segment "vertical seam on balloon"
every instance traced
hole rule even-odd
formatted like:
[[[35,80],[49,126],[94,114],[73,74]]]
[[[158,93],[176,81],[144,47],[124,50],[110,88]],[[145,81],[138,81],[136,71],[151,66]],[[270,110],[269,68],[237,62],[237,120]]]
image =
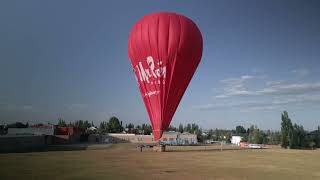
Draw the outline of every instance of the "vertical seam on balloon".
[[[169,15],[169,19],[168,32],[167,45],[167,57],[169,57],[169,47],[170,37],[170,33],[171,19],[171,15]]]
[[[145,98],[146,98],[149,105],[151,116],[154,117],[153,108],[151,105],[150,99],[146,97],[142,97]],[[143,42],[142,44],[142,22],[140,25],[140,44],[142,47]],[[147,93],[148,91],[145,81],[143,81],[144,86],[146,90]],[[152,124],[154,124],[154,122],[152,122],[153,117],[152,120],[149,116],[151,123]],[[142,57],[142,55],[144,54],[139,51],[140,56]],[[143,96],[145,96],[144,94]]]
[[[149,107],[151,108],[148,112],[148,108],[147,110],[148,114],[149,115],[153,116],[153,111],[151,110],[153,108],[150,106],[150,102],[148,98],[146,98],[147,100],[148,105],[149,103]],[[141,52],[140,51],[138,47],[137,49],[137,44],[141,44],[141,42],[140,43],[135,43],[135,48],[136,52],[140,55],[138,56],[141,56]],[[137,26],[139,25],[136,26],[136,32],[135,30],[136,36],[133,36],[136,38],[136,42],[137,42],[137,39],[139,31],[137,30],[139,30]],[[142,81],[142,83],[144,87],[145,91],[147,91],[146,85],[145,81]],[[146,95],[142,94],[143,102],[145,97],[145,96]],[[140,37],[141,35],[141,27],[140,29]],[[139,39],[141,40],[141,38]],[[139,59],[138,60],[139,62]]]
[[[193,76],[196,72],[197,68],[200,63],[200,59],[196,64],[194,64],[193,68],[195,69],[191,75],[186,81],[186,87],[181,93],[181,95],[179,99],[177,99],[177,102],[180,102],[182,99],[188,87],[188,86],[191,82]],[[178,107],[179,103],[174,107],[174,111],[176,111]],[[199,29],[197,27],[197,29],[199,32],[201,34]],[[202,40],[202,35],[201,37],[201,42]],[[202,49],[201,47],[201,51],[202,53]],[[191,23],[193,23],[192,21]],[[200,58],[201,60],[201,57]]]
[[[159,35],[159,30],[157,33],[157,37],[156,35],[157,39],[157,49],[159,49],[158,43],[159,39],[158,37]],[[157,21],[157,27],[158,25],[157,29],[158,31],[159,27],[159,15]],[[159,90],[156,85],[156,83],[153,84],[154,86],[154,87],[156,90],[157,92]],[[160,91],[158,96],[157,94],[157,100],[159,104],[160,102],[159,98],[160,94]],[[159,122],[160,124],[158,124],[158,127],[160,128],[159,131],[161,129],[161,122]],[[158,57],[158,62],[159,60],[159,50],[157,51]],[[162,119],[161,116],[157,118],[160,118],[160,121]],[[156,78],[156,82],[157,82],[158,78],[157,76]],[[158,116],[160,115],[158,114],[157,114]]]
[[[153,86],[155,90],[161,92],[159,90],[154,82]],[[148,33],[149,45],[150,46],[150,42],[149,29],[149,25],[147,31],[148,29]],[[158,96],[157,94],[157,101],[159,104],[160,100],[159,102],[159,97],[160,93],[159,94]],[[158,77],[155,78],[157,82],[158,78]],[[157,122],[156,120],[155,122]],[[157,33],[157,35],[158,35],[158,34]],[[150,49],[151,49],[152,48],[150,48]],[[159,60],[158,59],[158,61],[159,61]],[[158,123],[158,125],[159,125],[159,124]]]
[[[137,45],[132,43],[132,39],[130,38],[130,45],[134,50],[135,48],[135,52],[139,53],[137,49],[139,49],[135,46]],[[143,80],[142,82],[144,86],[144,87],[141,87],[138,79],[138,86],[140,90],[140,92],[144,92],[142,90],[143,88],[145,89],[145,85]],[[138,36],[132,34],[135,33],[136,35],[136,26],[135,26],[132,31],[131,34],[132,36],[131,37],[135,37],[135,38]],[[147,112],[149,116],[150,115],[152,116],[152,111],[149,111],[147,108]],[[133,53],[130,54],[135,57],[132,58],[137,59],[136,55]],[[142,94],[142,99],[144,102],[144,97]],[[149,114],[150,112],[151,114]],[[141,80],[140,81],[141,83]]]
[[[160,22],[160,16],[158,16],[157,23],[157,47],[158,61],[162,61],[162,58],[160,57],[159,46],[159,36]],[[159,130],[162,131],[163,129],[162,125],[163,123],[163,118],[161,115]],[[162,113],[162,109],[161,112],[159,113]],[[158,78],[157,79],[158,81]]]
[[[140,45],[143,47],[140,49],[144,49],[144,45],[142,39],[142,33],[143,27],[141,22],[140,29]],[[146,98],[148,101],[149,106],[152,118],[154,116],[152,107],[150,101],[150,99],[148,98]],[[151,120],[151,116],[150,118],[149,116],[152,127],[154,124],[155,123]],[[146,88],[146,84],[144,81],[144,85]],[[142,54],[143,56],[143,53]]]
[[[167,106],[169,97],[169,92],[171,88],[171,84],[173,83],[171,83],[173,76],[173,74],[175,66],[177,60],[177,56],[180,45],[181,39],[181,29],[182,29],[180,16],[177,16],[179,21],[179,36],[178,47],[177,47],[174,59],[175,60],[171,62],[174,62],[171,67],[172,67],[171,69],[169,81],[169,87],[167,88],[168,90],[166,98],[166,101],[165,106]]]
[[[169,56],[169,48],[170,34],[171,19],[171,15],[169,15],[169,21],[168,30],[167,45],[167,61],[170,61],[168,60],[172,58],[170,57]],[[164,106],[166,106],[167,102],[167,97],[165,97],[166,99],[164,103],[165,103]],[[166,112],[162,111],[162,116],[165,117],[165,113]],[[165,83],[165,88],[166,90],[167,83]],[[170,88],[170,84],[169,82],[169,86]],[[168,62],[166,63],[168,64]],[[168,94],[167,92],[166,94]],[[163,109],[165,109],[164,107]]]

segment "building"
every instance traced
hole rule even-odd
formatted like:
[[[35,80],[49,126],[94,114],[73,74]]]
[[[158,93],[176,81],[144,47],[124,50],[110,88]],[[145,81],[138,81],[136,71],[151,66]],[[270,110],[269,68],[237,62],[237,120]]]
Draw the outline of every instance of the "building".
[[[81,142],[81,136],[84,132],[84,130],[80,128],[72,127],[62,127],[56,126],[53,138],[53,143],[56,144],[69,144]]]
[[[153,144],[158,142],[153,140],[154,139],[153,135],[143,135],[115,133],[110,133],[106,135],[93,134],[89,135],[88,140],[91,143],[114,143],[123,142],[140,143]],[[198,143],[196,134],[185,133],[173,132],[164,132],[162,138],[159,140],[163,143],[169,145],[185,145],[196,144]]]
[[[242,137],[240,136],[232,136],[231,141],[232,144],[237,145],[239,146],[242,139]]]
[[[181,134],[178,132],[164,132],[161,139],[159,140],[163,143],[169,145],[177,145],[181,142],[182,142],[182,139],[181,141],[179,136]]]
[[[170,145],[189,145],[196,144],[198,143],[197,139],[197,135],[195,134],[188,133],[172,132],[164,132],[162,138],[159,140],[165,144]]]
[[[183,133],[179,135],[179,140],[180,140],[178,144],[184,144],[182,145],[192,144],[196,144],[198,143],[197,136],[196,134],[186,133],[188,132],[184,133]]]

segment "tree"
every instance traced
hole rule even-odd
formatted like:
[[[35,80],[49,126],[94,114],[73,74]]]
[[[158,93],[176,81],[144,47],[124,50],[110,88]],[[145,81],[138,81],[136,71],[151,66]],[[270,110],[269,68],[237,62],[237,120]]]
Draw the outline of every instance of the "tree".
[[[200,129],[196,130],[195,133],[196,133],[198,142],[202,142],[201,143],[204,141],[204,137],[202,135],[202,130]]]
[[[181,133],[185,132],[184,131],[183,126],[184,125],[180,124],[179,125],[178,131]]]
[[[312,142],[309,142],[309,146],[310,146],[313,151],[316,144],[314,141],[310,141]]]
[[[227,143],[231,143],[231,139],[232,137],[231,132],[227,132],[229,133],[226,133],[225,138],[226,136],[225,140]]]
[[[289,134],[290,139],[289,143],[289,147],[292,149],[295,149],[308,147],[309,144],[306,144],[306,133],[303,127],[304,126],[299,126],[296,124],[294,124]]]
[[[187,132],[192,133],[191,130],[191,124],[188,123],[187,126],[184,127],[184,132]]]
[[[197,124],[193,123],[192,122],[191,129],[191,133],[195,133],[199,130],[199,126]]]
[[[166,132],[167,131],[177,131],[177,128],[171,125],[167,128]]]
[[[292,123],[286,111],[284,111],[283,115],[282,113],[281,133],[282,138],[281,139],[281,145],[284,149],[285,148],[289,147],[290,149],[311,148],[316,145],[316,138],[317,134],[316,131],[311,132],[307,133],[304,129],[302,125],[300,125],[300,126],[296,124],[292,125]],[[314,146],[311,142],[315,142]],[[313,146],[311,147],[312,144]]]
[[[61,118],[59,118],[58,121],[58,126],[62,127],[66,127],[67,126],[65,121]]]
[[[137,125],[136,128],[137,132],[135,133],[140,134],[142,134],[142,132],[143,134],[142,129],[140,125]]]
[[[99,132],[102,134],[104,134],[108,132],[107,126],[107,122],[103,121],[102,123],[101,121],[99,128]]]
[[[246,129],[242,126],[236,126],[236,133],[237,135],[241,135],[246,134]]]
[[[316,147],[320,147],[320,126],[318,126],[318,130],[316,132],[315,139]]]
[[[207,138],[208,139],[210,140],[213,139],[214,133],[213,129],[211,129],[208,131]]]
[[[130,123],[127,125],[126,124],[126,128],[128,132],[129,133],[134,133],[135,132],[134,128],[134,124]]]
[[[269,138],[269,144],[276,145],[282,144],[281,143],[281,133],[279,132],[269,132],[269,134],[267,134]]]
[[[110,118],[108,123],[107,124],[107,129],[109,133],[119,133],[123,131],[123,128],[118,118],[114,116]]]
[[[85,120],[77,120],[76,122],[75,120],[74,126],[78,128],[85,129],[89,128],[90,126],[91,128],[91,125],[88,120],[83,121]]]
[[[256,127],[258,126],[253,126],[253,125],[247,130],[249,131],[248,140],[249,143],[260,144],[266,144],[268,143],[268,139],[266,133],[265,133],[261,130]]]
[[[293,133],[292,129],[293,129],[291,121],[287,112],[288,111],[284,111],[282,115],[281,130],[281,147],[283,148],[287,148],[290,144],[290,140],[292,145],[293,143],[293,139],[290,139],[290,135],[292,138]]]
[[[146,135],[150,135],[152,132],[152,126],[148,124],[143,124],[142,131],[143,129],[143,134]]]

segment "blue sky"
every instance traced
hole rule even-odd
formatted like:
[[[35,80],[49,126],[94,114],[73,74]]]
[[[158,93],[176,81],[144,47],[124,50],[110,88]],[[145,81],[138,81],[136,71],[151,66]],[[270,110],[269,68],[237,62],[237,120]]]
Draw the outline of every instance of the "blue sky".
[[[39,1],[31,0],[27,1],[1,0],[0,8],[0,122],[56,122],[60,116],[68,121],[83,119],[92,120],[97,124],[113,115],[117,116],[125,123],[149,123],[147,114],[129,63],[127,52],[127,40],[131,28],[138,19],[151,12],[162,11],[176,12],[187,16],[195,21],[201,30],[204,41],[203,58],[188,88],[172,121],[173,125],[195,122],[203,128],[233,128],[239,124],[246,126],[253,124],[263,129],[279,129],[281,112],[287,110],[292,120],[303,125],[308,129],[313,129],[320,124],[320,22],[320,3],[316,1],[239,1],[235,0],[223,1],[152,1],[148,0],[124,1]]]

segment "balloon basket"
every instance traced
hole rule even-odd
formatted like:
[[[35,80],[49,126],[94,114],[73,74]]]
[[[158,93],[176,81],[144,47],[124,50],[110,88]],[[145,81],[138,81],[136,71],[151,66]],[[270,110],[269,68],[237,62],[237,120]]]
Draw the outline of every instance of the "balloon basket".
[[[153,151],[158,152],[165,152],[166,150],[166,146],[164,145],[157,145],[153,147]]]

